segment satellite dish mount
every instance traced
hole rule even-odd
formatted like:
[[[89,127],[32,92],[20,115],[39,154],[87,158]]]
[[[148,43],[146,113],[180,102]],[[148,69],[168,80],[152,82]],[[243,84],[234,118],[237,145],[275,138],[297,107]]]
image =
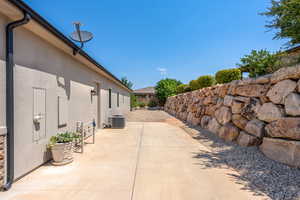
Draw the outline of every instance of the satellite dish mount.
[[[75,49],[74,47],[73,51],[73,55],[75,55],[80,52],[83,48],[85,43],[89,41],[93,38],[93,34],[90,32],[86,31],[82,31],[80,30],[80,26],[83,25],[79,22],[75,22],[73,23],[74,25],[76,30],[70,35],[70,37],[73,41],[78,42],[80,43],[80,47]]]

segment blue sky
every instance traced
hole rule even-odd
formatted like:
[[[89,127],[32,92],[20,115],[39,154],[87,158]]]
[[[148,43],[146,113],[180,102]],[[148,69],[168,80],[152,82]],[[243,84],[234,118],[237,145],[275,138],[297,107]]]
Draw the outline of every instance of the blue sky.
[[[85,49],[88,53],[119,78],[125,76],[134,83],[134,88],[140,88],[153,85],[162,78],[166,77],[175,78],[185,83],[202,75],[213,75],[217,70],[235,67],[242,56],[248,53],[253,49],[266,49],[272,51],[279,50],[285,43],[281,40],[272,40],[274,32],[268,32],[264,26],[267,18],[258,14],[270,6],[270,0],[221,0],[215,1],[205,0],[100,0],[73,1],[69,0],[34,1],[26,0],[28,4],[62,32],[68,36],[74,29],[72,22],[79,21],[84,24],[83,29],[93,32],[95,38],[87,44]]]

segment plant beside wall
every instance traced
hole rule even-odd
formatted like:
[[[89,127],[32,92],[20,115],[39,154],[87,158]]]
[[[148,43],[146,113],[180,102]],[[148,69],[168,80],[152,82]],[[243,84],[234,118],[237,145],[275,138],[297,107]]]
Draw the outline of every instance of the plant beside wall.
[[[164,105],[166,101],[167,98],[169,97],[177,94],[177,87],[181,84],[182,84],[181,82],[175,79],[171,79],[167,78],[165,79],[163,79],[158,82],[157,83],[155,88],[156,92],[156,95],[159,101],[160,106],[161,105]]]
[[[59,133],[56,135],[51,137],[50,140],[48,147],[51,149],[53,160],[52,164],[57,165],[62,165],[70,163],[73,161],[73,154],[72,156],[73,150],[73,141],[79,137],[74,133],[70,132],[67,132],[63,133]]]
[[[192,91],[191,87],[187,84],[180,84],[177,88],[177,94],[185,93],[186,92]]]
[[[229,69],[221,70],[217,72],[215,78],[217,83],[221,84],[226,83],[228,83],[234,80],[240,80],[242,78],[242,74],[240,69],[236,68],[232,68],[234,69]]]
[[[137,99],[137,97],[133,94],[131,94],[130,97],[131,108],[134,108],[138,106]]]
[[[262,50],[256,51],[258,50],[252,50],[251,54],[246,55],[242,58],[241,59],[241,63],[238,64],[242,72],[247,72],[249,73],[249,77],[253,78],[267,74],[273,73],[282,67],[280,57],[282,53],[278,52],[273,54],[266,50]]]
[[[198,80],[191,80],[189,83],[189,87],[190,87],[192,91],[200,89],[200,86]]]
[[[213,86],[215,82],[215,78],[214,77],[209,75],[204,75],[206,76],[200,76],[197,80],[197,81],[199,85],[199,89],[207,87]]]
[[[148,105],[151,109],[152,108],[157,106],[158,105],[156,101],[152,100],[148,103]]]
[[[143,108],[147,105],[143,102],[138,102],[137,105],[138,107]]]

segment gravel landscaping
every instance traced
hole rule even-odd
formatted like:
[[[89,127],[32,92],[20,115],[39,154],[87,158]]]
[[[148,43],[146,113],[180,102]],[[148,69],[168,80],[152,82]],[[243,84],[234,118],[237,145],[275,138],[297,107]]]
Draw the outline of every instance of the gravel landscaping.
[[[243,189],[254,191],[257,195],[264,193],[274,200],[300,200],[300,170],[277,162],[269,159],[262,154],[258,149],[258,147],[241,147],[234,143],[225,142],[214,134],[198,127],[184,125],[182,128],[205,146],[212,150],[209,152],[205,151],[195,152],[195,158],[203,158],[207,161],[196,163],[201,167],[206,168],[217,167],[222,168],[230,167],[238,171],[240,175],[238,176],[229,174],[239,184],[243,185]]]

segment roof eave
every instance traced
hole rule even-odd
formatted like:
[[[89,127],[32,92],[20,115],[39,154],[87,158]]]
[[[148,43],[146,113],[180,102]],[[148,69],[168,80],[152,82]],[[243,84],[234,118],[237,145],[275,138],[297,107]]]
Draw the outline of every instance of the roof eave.
[[[43,27],[60,39],[66,44],[70,47],[75,50],[77,50],[81,49],[67,37],[53,26],[46,20],[31,8],[25,3],[21,0],[7,0],[11,3],[17,7],[24,12],[28,13],[31,17]],[[133,92],[132,90],[125,85],[115,76],[105,68],[99,63],[87,54],[84,50],[80,50],[79,54],[85,58],[90,62],[96,66],[107,74],[120,84],[122,85],[124,89],[128,90],[129,92]]]

